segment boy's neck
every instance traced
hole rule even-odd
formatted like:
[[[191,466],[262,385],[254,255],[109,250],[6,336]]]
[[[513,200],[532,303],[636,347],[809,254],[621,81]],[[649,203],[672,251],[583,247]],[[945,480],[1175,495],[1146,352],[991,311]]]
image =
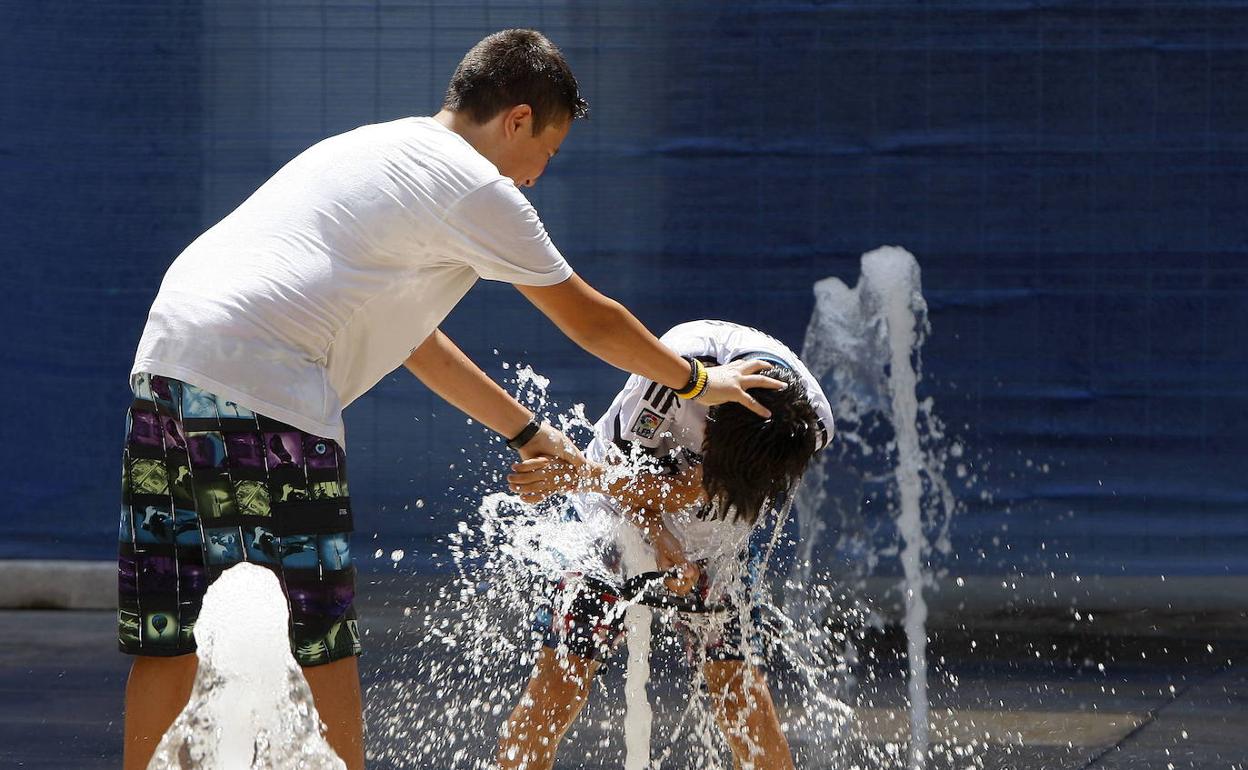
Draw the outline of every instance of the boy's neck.
[[[480,124],[475,122],[465,114],[446,109],[442,109],[432,118],[450,130],[458,134],[484,157],[490,158],[489,148],[491,144],[488,137],[488,124]]]

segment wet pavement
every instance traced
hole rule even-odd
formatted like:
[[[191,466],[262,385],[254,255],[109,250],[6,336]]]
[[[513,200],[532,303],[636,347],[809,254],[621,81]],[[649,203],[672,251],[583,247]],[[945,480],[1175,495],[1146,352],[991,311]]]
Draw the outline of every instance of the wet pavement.
[[[1174,619],[1137,635],[1108,637],[1081,632],[1073,624],[1022,621],[996,624],[996,631],[936,632],[929,650],[934,752],[928,767],[1008,770],[1248,770],[1248,628],[1240,620],[1209,630]],[[129,662],[116,652],[113,614],[102,611],[0,611],[0,768],[114,768],[120,765],[122,695]],[[403,702],[399,708],[385,702],[430,661],[411,651],[433,647],[415,644],[421,613],[404,616],[402,600],[370,604],[366,599],[361,609],[367,653],[361,664],[370,696],[368,714],[373,768],[455,768],[487,752],[505,710],[484,708],[476,715],[445,715],[445,702]],[[889,629],[869,636],[860,647],[859,681],[845,696],[855,713],[834,757],[809,750],[811,737],[794,728],[789,735],[804,769],[905,767],[884,748],[900,746],[908,726],[900,633]],[[622,746],[617,699],[622,673],[610,666],[560,755],[559,769],[608,767],[592,757],[615,754],[607,746]],[[415,759],[392,728],[409,716],[429,730],[468,729],[454,751]],[[663,684],[666,663],[658,661],[651,694],[662,702],[654,733],[656,747],[673,728],[683,693]],[[782,719],[793,722],[804,706],[788,697],[784,670],[771,673]],[[436,655],[452,664],[455,654],[449,646]],[[679,755],[662,765],[681,769]],[[518,664],[514,673],[517,683],[526,673]]]

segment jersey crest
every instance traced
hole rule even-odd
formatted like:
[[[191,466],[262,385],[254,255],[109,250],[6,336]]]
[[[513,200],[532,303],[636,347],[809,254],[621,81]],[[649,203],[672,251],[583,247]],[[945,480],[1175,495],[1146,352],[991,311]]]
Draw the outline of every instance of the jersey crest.
[[[640,438],[645,439],[653,439],[662,423],[664,418],[650,409],[643,409],[631,429],[634,434]]]

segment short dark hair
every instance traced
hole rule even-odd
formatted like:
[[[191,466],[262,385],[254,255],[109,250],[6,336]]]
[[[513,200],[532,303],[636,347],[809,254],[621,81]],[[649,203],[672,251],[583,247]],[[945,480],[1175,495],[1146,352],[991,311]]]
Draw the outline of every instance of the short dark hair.
[[[509,29],[489,35],[474,46],[462,59],[448,85],[443,105],[446,110],[465,113],[477,124],[488,122],[500,112],[519,104],[527,104],[533,109],[533,131],[535,135],[551,123],[564,118],[577,119],[588,115],[588,104],[580,95],[577,81],[559,49],[540,32],[528,29]]]
[[[800,378],[789,368],[774,367],[761,373],[788,384],[784,390],[754,388],[747,392],[771,411],[772,417],[766,420],[738,403],[720,404],[709,408],[702,450],[703,454],[702,483],[709,505],[708,517],[716,519],[730,517],[753,525],[767,503],[777,504],[796,486],[818,447],[818,418]]]

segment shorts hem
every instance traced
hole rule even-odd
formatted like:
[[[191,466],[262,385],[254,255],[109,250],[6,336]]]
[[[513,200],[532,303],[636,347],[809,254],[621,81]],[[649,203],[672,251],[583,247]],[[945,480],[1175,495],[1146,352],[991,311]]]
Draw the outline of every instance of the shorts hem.
[[[127,656],[136,657],[170,658],[183,656],[197,653],[197,648],[185,649],[132,649],[123,644],[118,647],[119,652]],[[303,668],[311,668],[326,665],[349,658],[359,658],[363,653],[362,649],[348,653],[311,661],[300,661],[297,656],[293,656],[296,664]]]
[[[137,649],[128,646],[123,643],[118,646],[119,651],[123,654],[131,656],[142,657],[176,657],[196,653],[198,647],[184,648],[141,648]]]

